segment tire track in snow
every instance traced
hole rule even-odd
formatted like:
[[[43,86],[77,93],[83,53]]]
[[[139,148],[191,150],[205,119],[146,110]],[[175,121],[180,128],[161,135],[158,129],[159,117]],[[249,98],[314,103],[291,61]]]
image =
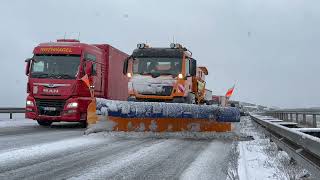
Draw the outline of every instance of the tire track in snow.
[[[77,150],[85,149],[89,147],[96,146],[103,143],[108,143],[116,140],[114,138],[106,139],[102,138],[82,137],[77,138],[69,139],[55,142],[48,143],[27,147],[21,149],[13,150],[8,152],[4,152],[0,154],[0,173],[21,167],[49,160],[54,158],[58,158],[62,155],[66,155],[73,152]]]
[[[105,159],[113,159],[124,154],[133,153],[138,150],[142,148],[155,142],[154,140],[150,139],[141,139],[137,141],[130,140],[126,139],[120,139],[107,143],[105,143],[101,146],[97,146],[88,148],[83,151],[78,152],[77,150],[73,153],[68,155],[57,158],[51,159],[47,161],[41,162],[23,167],[10,171],[0,174],[0,178],[2,177],[6,177],[6,179],[20,179],[24,178],[29,179],[66,179],[67,177],[71,177],[77,174],[83,173],[87,169],[93,166],[98,162],[102,160],[105,161]]]
[[[210,180],[215,179],[219,180],[220,179],[226,179],[227,175],[224,171],[228,165],[228,158],[227,158],[230,153],[229,151],[231,150],[232,142],[224,142],[213,140],[209,145],[195,160],[195,161],[191,163],[189,167],[181,174],[180,178],[181,180],[206,179]]]
[[[184,140],[187,142],[187,146],[185,146],[177,151],[172,153],[168,158],[164,159],[160,162],[145,170],[145,172],[142,172],[138,175],[131,179],[177,179],[181,176],[180,175],[197,157],[208,145],[211,142],[207,140]]]
[[[0,127],[0,137],[4,137],[12,135],[16,136],[17,135],[33,134],[36,133],[42,133],[46,132],[50,130],[49,128],[41,127],[38,126],[40,125],[32,125],[28,126],[24,126],[8,127]]]
[[[5,136],[0,136],[0,153],[1,153],[5,151],[11,151],[20,148],[47,143],[53,142],[55,141],[69,139],[77,137],[81,137],[83,135],[83,131],[73,130],[71,131],[43,131],[32,134],[24,134]]]
[[[86,173],[79,176],[70,179],[122,179],[129,178],[135,176],[138,171],[144,171],[144,168],[156,164],[163,159],[168,157],[172,153],[176,151],[180,148],[184,146],[189,143],[184,141],[175,139],[171,139],[169,140],[163,140],[149,146],[142,148],[135,152],[127,154],[123,156],[119,156],[109,161],[105,161],[100,165],[95,166],[87,171]]]

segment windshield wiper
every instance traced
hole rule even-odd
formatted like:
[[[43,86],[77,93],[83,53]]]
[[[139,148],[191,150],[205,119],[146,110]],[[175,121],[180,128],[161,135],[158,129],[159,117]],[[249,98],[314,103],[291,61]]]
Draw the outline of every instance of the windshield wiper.
[[[32,74],[32,77],[37,78],[45,78],[49,77],[49,74],[47,73],[41,73],[37,74]]]
[[[68,74],[64,74],[60,75],[63,79],[73,79],[74,77]]]
[[[175,75],[172,73],[161,73],[161,75]]]
[[[59,79],[72,79],[75,77],[70,76],[72,75],[64,74],[51,74],[50,77],[53,77]]]

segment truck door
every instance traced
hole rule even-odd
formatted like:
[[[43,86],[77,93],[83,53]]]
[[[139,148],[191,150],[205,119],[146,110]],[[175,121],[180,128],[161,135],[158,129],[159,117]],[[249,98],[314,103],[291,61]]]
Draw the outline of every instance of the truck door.
[[[85,53],[85,60],[90,62],[91,64],[92,62],[92,78],[95,91],[96,95],[101,95],[102,91],[102,86],[101,82],[102,75],[101,64],[97,62],[101,61],[101,59],[95,55],[89,53]]]

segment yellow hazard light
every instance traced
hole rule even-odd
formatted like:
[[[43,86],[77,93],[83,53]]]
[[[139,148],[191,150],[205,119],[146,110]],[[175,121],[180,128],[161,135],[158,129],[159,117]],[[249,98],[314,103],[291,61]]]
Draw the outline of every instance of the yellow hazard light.
[[[183,75],[180,73],[179,75],[178,73],[178,78],[181,79],[183,79]]]

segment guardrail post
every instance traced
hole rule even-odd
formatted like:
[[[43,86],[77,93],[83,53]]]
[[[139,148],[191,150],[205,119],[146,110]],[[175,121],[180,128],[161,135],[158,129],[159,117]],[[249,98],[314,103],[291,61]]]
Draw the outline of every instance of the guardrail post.
[[[12,119],[12,112],[10,112],[10,119]]]
[[[294,114],[290,113],[290,121],[294,122],[293,121],[293,115]]]
[[[299,119],[297,118],[299,118],[299,114],[297,112],[296,114],[296,123],[299,123]]]
[[[307,125],[305,124],[307,124],[306,119],[306,114],[303,114],[303,124]]]
[[[317,118],[316,114],[313,114],[313,127],[316,128],[317,128]]]

